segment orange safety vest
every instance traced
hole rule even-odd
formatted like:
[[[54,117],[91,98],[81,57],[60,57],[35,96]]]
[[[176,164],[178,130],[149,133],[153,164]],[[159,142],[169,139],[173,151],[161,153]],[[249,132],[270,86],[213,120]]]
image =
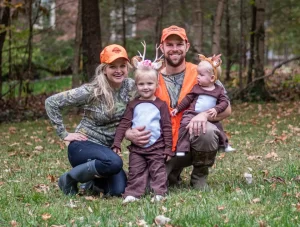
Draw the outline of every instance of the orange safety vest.
[[[179,104],[185,96],[191,91],[193,87],[197,82],[197,65],[187,62],[186,61],[186,65],[185,74],[181,90],[179,95],[178,102]],[[165,82],[161,74],[159,76],[159,85],[157,91],[156,89],[155,95],[167,103],[170,112],[173,109],[170,107],[171,103],[170,99]],[[175,151],[178,138],[179,129],[181,120],[183,115],[183,111],[173,117],[171,117],[172,130],[173,142],[172,150]]]

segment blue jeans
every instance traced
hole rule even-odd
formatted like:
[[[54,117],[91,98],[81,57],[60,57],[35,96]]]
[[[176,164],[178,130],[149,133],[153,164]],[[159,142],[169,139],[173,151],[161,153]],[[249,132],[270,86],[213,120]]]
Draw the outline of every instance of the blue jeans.
[[[109,148],[105,146],[97,144],[93,142],[89,141],[72,141],[68,147],[68,157],[70,164],[74,167],[81,164],[85,163],[91,160],[95,160],[95,167],[97,171],[103,178],[95,178],[94,181],[96,186],[104,191],[105,194],[109,194],[113,196],[120,196],[124,191],[126,186],[127,180],[126,174],[122,168],[123,166],[123,162],[121,158],[114,152]]]

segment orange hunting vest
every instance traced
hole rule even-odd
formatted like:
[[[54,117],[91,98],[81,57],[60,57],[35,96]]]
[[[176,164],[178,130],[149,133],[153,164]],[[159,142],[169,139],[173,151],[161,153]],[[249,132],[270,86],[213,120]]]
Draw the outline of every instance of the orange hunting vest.
[[[186,67],[184,81],[183,79],[183,83],[179,96],[178,103],[180,103],[185,96],[190,92],[193,87],[197,82],[196,78],[197,76],[197,65],[187,62],[186,63]],[[166,102],[169,108],[169,112],[173,109],[170,107],[171,101],[170,103],[170,98],[167,90],[165,82],[161,74],[159,76],[159,85],[157,90],[156,91],[155,95],[161,99]],[[175,151],[178,138],[178,134],[181,120],[183,115],[183,110],[182,112],[178,114],[174,117],[171,117],[172,128],[173,142],[172,150]]]

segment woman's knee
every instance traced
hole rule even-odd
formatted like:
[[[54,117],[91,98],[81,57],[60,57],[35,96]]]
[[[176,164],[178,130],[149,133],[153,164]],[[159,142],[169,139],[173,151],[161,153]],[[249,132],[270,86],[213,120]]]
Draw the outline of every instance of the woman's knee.
[[[111,162],[110,167],[112,174],[116,174],[120,172],[121,171],[123,167],[123,163],[122,159],[118,156],[113,158],[112,158]]]

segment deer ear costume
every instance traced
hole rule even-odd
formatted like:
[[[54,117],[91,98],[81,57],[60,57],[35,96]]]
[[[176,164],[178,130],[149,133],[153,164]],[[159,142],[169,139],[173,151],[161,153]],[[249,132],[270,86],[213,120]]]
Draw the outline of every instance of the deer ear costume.
[[[215,82],[218,78],[218,72],[217,68],[221,66],[222,60],[220,58],[221,54],[217,55],[218,56],[214,55],[212,57],[208,57],[208,58],[201,54],[199,54],[199,60],[202,61],[206,61],[210,63],[213,68],[214,73],[215,77]]]
[[[149,67],[158,71],[162,66],[163,61],[160,59],[164,56],[162,54],[158,59],[158,55],[159,47],[160,46],[156,45],[156,56],[154,60],[153,61],[145,59],[146,51],[146,45],[145,41],[141,42],[144,48],[143,55],[138,51],[139,55],[140,56],[134,56],[131,60],[132,65],[137,69],[149,68]]]

